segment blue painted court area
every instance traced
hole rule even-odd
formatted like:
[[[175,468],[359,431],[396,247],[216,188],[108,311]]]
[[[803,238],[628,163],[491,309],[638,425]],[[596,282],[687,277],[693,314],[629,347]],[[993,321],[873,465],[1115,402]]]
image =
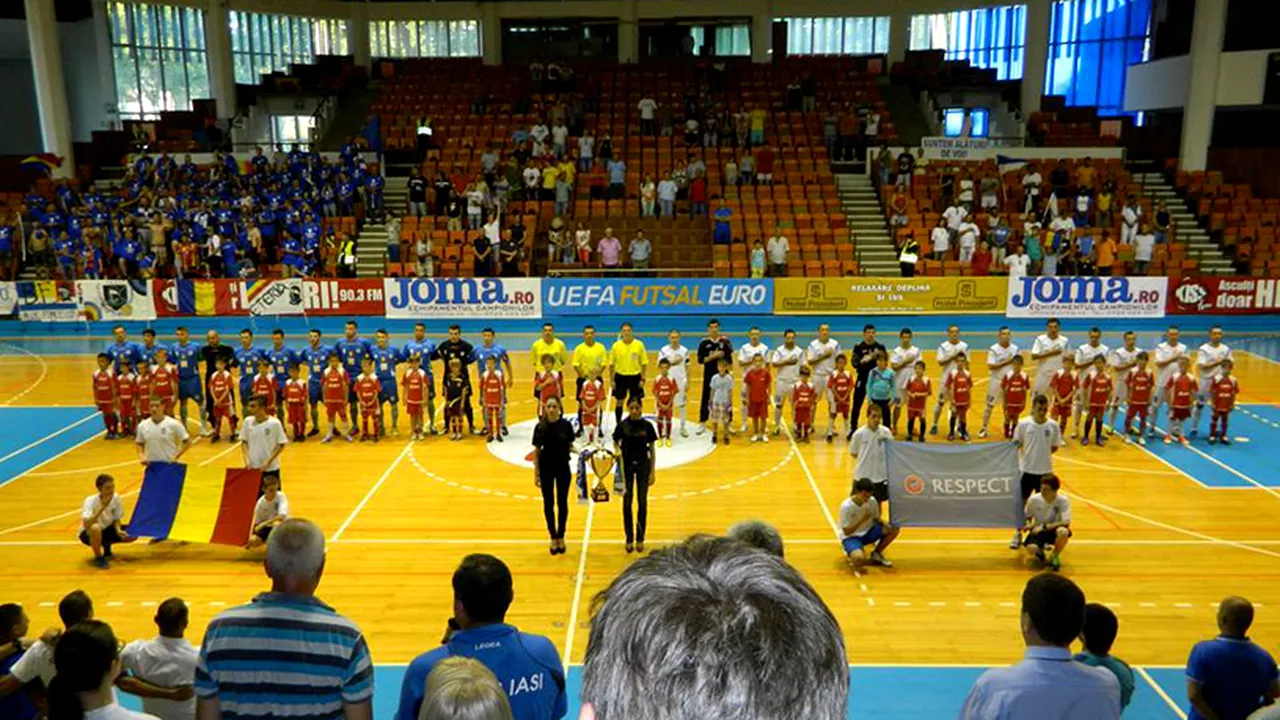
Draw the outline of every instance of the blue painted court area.
[[[977,667],[873,667],[857,666],[850,669],[850,692],[847,716],[850,720],[874,716],[879,720],[938,720],[956,717],[973,683],[985,668]],[[405,665],[379,665],[375,670],[374,716],[378,720],[392,720],[399,701],[399,691]],[[1139,676],[1131,704],[1123,715],[1128,720],[1168,720],[1179,717],[1171,707]],[[1170,697],[1185,706],[1185,681],[1181,670],[1153,670],[1148,671]],[[578,717],[581,682],[581,666],[569,668],[567,691],[569,698],[567,720],[574,720]],[[122,704],[137,711],[142,708],[137,698],[120,693]]]
[[[96,409],[91,407],[0,407],[0,426],[6,429],[0,436],[0,481],[1,485],[104,431]]]
[[[1199,436],[1187,448],[1177,444],[1165,445],[1160,435],[1148,441],[1147,450],[1208,487],[1215,488],[1244,488],[1255,487],[1259,484],[1272,487],[1280,487],[1280,476],[1274,472],[1274,449],[1280,445],[1280,408],[1267,404],[1239,405],[1230,417],[1229,432],[1234,441],[1231,446],[1209,445],[1206,440],[1210,413],[1205,412],[1201,420]]]

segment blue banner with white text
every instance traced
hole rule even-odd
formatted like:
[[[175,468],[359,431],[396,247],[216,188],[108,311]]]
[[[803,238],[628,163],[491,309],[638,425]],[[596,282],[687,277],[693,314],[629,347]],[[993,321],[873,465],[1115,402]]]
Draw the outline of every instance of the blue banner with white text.
[[[771,315],[773,311],[773,284],[767,279],[707,279],[703,278],[595,279],[547,278],[542,283],[544,313],[551,315],[746,315],[754,314]]]
[[[952,445],[887,441],[886,447],[891,523],[904,526],[990,528],[1020,527],[1022,523],[1022,506],[1017,447],[1010,442]]]

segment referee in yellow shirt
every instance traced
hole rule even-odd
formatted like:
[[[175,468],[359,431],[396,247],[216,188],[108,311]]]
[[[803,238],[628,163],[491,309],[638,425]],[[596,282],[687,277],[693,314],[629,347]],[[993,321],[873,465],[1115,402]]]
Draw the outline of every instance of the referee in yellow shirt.
[[[569,364],[570,356],[565,343],[561,340],[555,337],[554,326],[550,323],[544,323],[541,332],[541,337],[533,342],[531,349],[532,365],[535,373],[543,370],[541,359],[544,355],[551,355],[554,359],[554,370],[561,371],[563,367]]]
[[[634,337],[632,324],[624,323],[621,327],[621,337],[613,345],[609,354],[609,360],[615,404],[615,427],[620,424],[624,408],[628,399],[633,398],[642,400],[644,395],[644,374],[647,364],[647,352],[642,342]]]
[[[603,344],[596,341],[594,326],[588,325],[583,328],[583,342],[575,347],[572,357],[572,365],[576,375],[576,390],[575,397],[578,401],[579,437],[582,433],[582,409],[580,397],[581,389],[587,378],[591,377],[593,370],[603,376],[603,370],[608,364],[609,351]]]

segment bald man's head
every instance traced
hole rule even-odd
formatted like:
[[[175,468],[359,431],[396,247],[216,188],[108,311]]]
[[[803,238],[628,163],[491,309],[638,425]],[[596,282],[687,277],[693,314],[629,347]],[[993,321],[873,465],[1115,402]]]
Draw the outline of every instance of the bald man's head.
[[[1254,611],[1253,606],[1247,599],[1237,596],[1229,596],[1220,602],[1217,619],[1219,628],[1222,634],[1232,637],[1245,637],[1253,621]]]

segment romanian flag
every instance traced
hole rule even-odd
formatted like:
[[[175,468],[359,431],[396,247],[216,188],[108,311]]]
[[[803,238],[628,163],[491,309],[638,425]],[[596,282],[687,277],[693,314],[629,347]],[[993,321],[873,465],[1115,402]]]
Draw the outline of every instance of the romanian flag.
[[[57,168],[61,167],[64,158],[51,153],[38,153],[24,158],[21,163],[22,168],[30,170],[38,170],[50,174]]]
[[[151,463],[146,469],[142,486],[128,530],[132,536],[163,538],[202,543],[244,545],[248,540],[262,476],[261,470],[207,468],[174,463]]]
[[[241,281],[228,279],[207,279],[192,280],[183,279],[158,281],[161,285],[154,293],[161,301],[157,306],[157,313],[162,316],[201,316],[248,315],[241,305]]]

